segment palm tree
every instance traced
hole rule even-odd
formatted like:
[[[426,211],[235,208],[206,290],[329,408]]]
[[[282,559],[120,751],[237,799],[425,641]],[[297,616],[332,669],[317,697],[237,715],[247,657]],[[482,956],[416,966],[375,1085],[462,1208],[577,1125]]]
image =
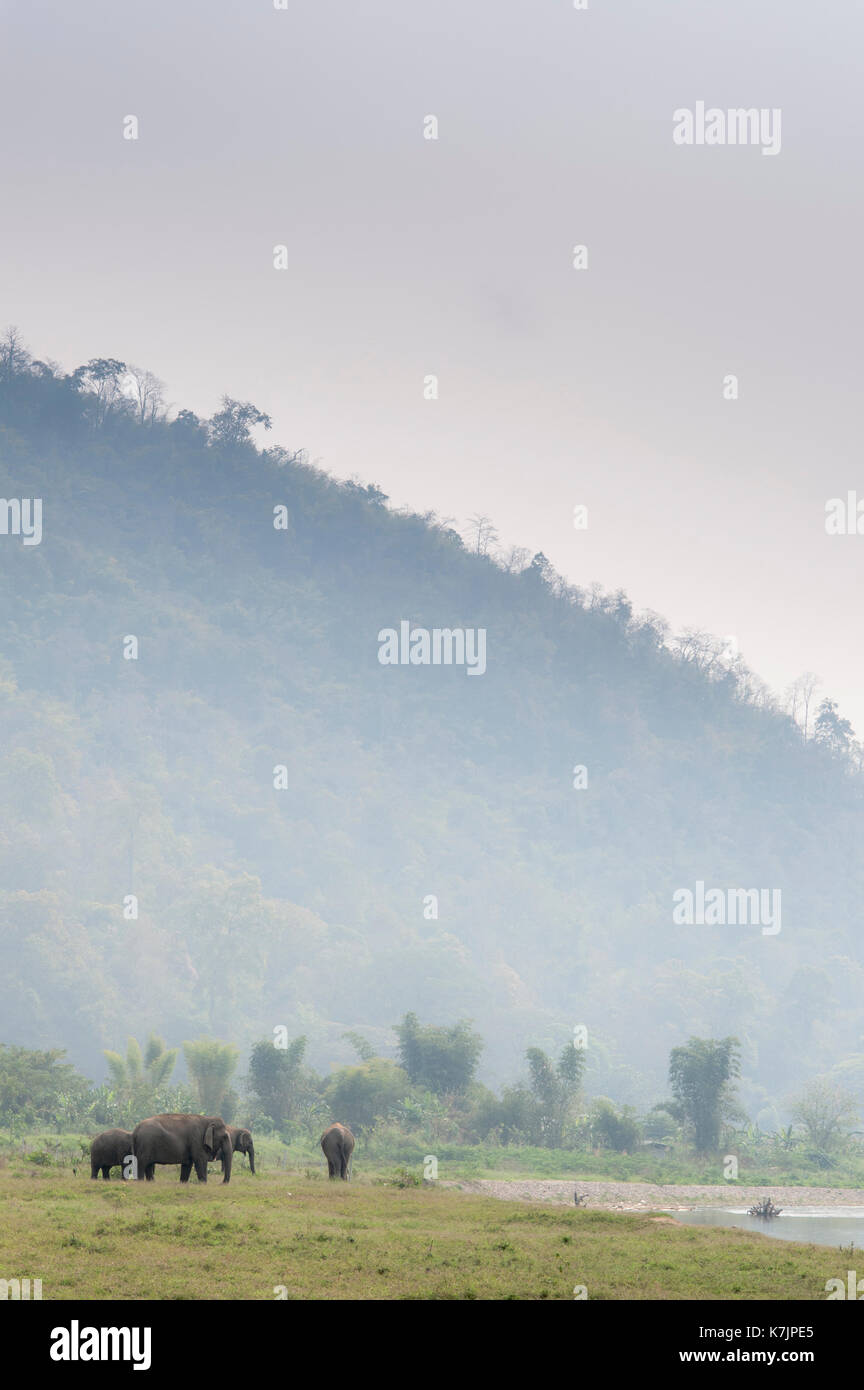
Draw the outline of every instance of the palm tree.
[[[233,1045],[206,1038],[191,1042],[184,1042],[183,1048],[189,1074],[197,1091],[202,1114],[217,1115],[227,1093],[238,1060],[238,1051]]]
[[[167,1049],[163,1040],[151,1032],[143,1054],[139,1043],[133,1036],[128,1039],[125,1059],[120,1053],[108,1050],[103,1052],[107,1062],[115,1098],[128,1121],[134,1123],[152,1111],[158,1091],[169,1079],[175,1067],[178,1053],[178,1048]]]

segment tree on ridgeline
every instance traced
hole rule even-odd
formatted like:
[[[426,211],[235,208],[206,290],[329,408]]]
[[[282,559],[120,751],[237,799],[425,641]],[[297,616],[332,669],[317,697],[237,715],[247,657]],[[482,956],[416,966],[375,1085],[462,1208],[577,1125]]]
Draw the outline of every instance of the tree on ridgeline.
[[[17,375],[22,374],[30,366],[31,358],[17,327],[9,326],[0,339],[0,380],[7,382]]]
[[[130,364],[127,368],[125,387],[130,406],[139,425],[149,426],[164,416],[164,383],[149,370]]]
[[[827,698],[820,703],[814,726],[814,740],[830,751],[833,755],[843,757],[848,756],[854,737],[854,730],[850,721],[840,716],[836,702]]]
[[[252,402],[240,402],[226,395],[222,397],[221,410],[213,415],[209,422],[210,441],[213,445],[227,447],[251,443],[251,428],[262,424],[265,430],[272,429],[272,421],[269,415],[260,411]]]
[[[122,360],[107,358],[98,358],[76,368],[71,375],[72,383],[89,398],[91,419],[94,428],[101,429],[110,413],[126,408],[127,400],[123,388],[124,379],[128,376],[127,365]]]

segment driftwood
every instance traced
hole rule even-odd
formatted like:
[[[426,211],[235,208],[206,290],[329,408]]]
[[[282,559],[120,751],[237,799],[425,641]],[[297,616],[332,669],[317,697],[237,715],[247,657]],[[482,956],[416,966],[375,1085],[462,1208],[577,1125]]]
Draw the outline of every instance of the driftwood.
[[[766,1219],[774,1218],[781,1213],[782,1209],[774,1205],[772,1197],[768,1197],[760,1203],[753,1205],[749,1210],[749,1215]]]

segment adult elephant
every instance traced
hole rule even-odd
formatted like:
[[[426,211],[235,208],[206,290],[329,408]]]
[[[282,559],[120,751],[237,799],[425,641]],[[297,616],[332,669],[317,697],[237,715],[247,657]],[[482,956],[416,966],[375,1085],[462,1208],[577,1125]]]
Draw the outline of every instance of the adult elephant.
[[[199,1182],[207,1182],[207,1162],[222,1157],[223,1183],[230,1182],[233,1149],[227,1127],[221,1117],[190,1114],[162,1114],[142,1120],[132,1132],[132,1150],[137,1162],[137,1177],[151,1181],[154,1177],[156,1164],[180,1164],[180,1183],[188,1182],[193,1165]]]
[[[254,1151],[254,1143],[251,1133],[248,1129],[240,1128],[230,1125],[225,1126],[231,1139],[233,1152],[240,1152],[248,1155],[251,1172],[255,1174]]]
[[[90,1147],[91,1169],[91,1179],[98,1179],[100,1169],[104,1180],[109,1180],[111,1167],[124,1165],[124,1161],[132,1152],[132,1133],[125,1130],[116,1128],[105,1131],[93,1139]]]
[[[328,1175],[331,1180],[338,1177],[346,1181],[350,1179],[351,1162],[355,1141],[353,1134],[347,1126],[337,1122],[326,1129],[321,1138],[320,1142],[328,1164]]]

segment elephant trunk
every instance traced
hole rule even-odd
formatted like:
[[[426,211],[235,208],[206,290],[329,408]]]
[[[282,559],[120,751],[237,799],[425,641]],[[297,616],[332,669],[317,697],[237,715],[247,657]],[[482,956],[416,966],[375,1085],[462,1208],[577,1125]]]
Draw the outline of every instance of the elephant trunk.
[[[233,1150],[230,1136],[226,1134],[222,1147],[223,1184],[227,1184],[230,1180],[232,1164],[232,1160]]]
[[[254,1150],[254,1145],[251,1140],[250,1140],[247,1152],[249,1160],[250,1168],[253,1175],[255,1173]]]

